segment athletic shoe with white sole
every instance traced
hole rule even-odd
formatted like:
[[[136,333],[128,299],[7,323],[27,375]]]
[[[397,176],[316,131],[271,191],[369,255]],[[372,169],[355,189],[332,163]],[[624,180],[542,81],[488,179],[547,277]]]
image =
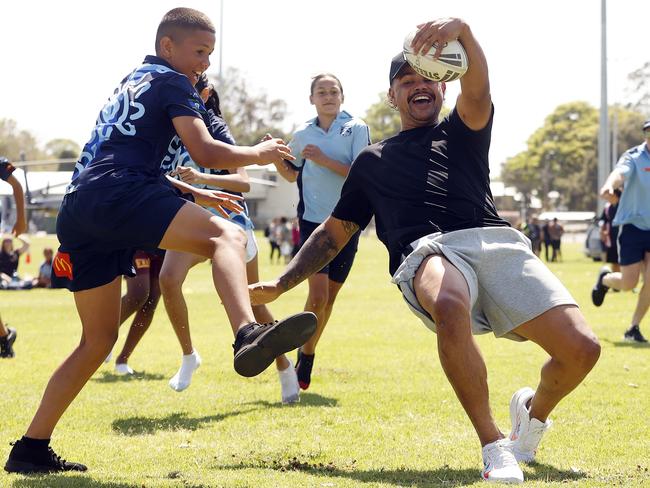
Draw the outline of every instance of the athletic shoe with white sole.
[[[243,327],[238,331],[233,345],[234,351],[234,368],[237,373],[246,377],[253,377],[265,370],[278,356],[301,346],[312,336],[316,329],[317,321],[315,314],[308,312],[302,312],[272,323],[261,324],[254,322]]]
[[[115,366],[114,370],[116,375],[123,376],[130,375],[134,375],[134,370],[126,363],[116,363]]]
[[[278,370],[278,374],[281,386],[281,396],[283,404],[290,404],[300,402],[300,388],[296,372],[293,364],[289,358],[289,366],[284,370]]]
[[[482,472],[482,480],[490,482],[518,484],[522,483],[524,479],[522,471],[518,464],[512,449],[512,443],[507,439],[500,439],[482,447],[482,454],[484,466]]]
[[[16,339],[17,335],[16,330],[12,328],[7,326],[8,334],[4,337],[0,338],[0,358],[11,358],[15,357],[15,353],[13,349],[13,345]]]
[[[624,341],[629,342],[644,343],[648,343],[648,340],[644,337],[640,331],[639,325],[632,325],[629,329],[625,331],[624,336]]]
[[[510,403],[510,416],[512,425],[512,429],[509,438],[513,445],[513,451],[518,462],[530,463],[534,462],[537,449],[545,432],[550,428],[552,422],[549,418],[544,422],[529,416],[529,409],[527,405],[536,392],[529,387],[524,387],[517,391],[513,396]]]

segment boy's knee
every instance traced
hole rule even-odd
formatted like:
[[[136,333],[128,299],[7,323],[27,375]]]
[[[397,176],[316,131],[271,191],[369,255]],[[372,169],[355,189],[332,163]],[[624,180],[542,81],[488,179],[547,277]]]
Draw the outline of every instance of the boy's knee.
[[[321,309],[326,307],[328,303],[329,296],[326,290],[317,290],[310,292],[308,298],[310,306],[315,309]]]
[[[161,290],[163,294],[167,294],[173,291],[181,288],[183,283],[183,278],[181,274],[167,269],[163,269],[159,276],[159,283]]]

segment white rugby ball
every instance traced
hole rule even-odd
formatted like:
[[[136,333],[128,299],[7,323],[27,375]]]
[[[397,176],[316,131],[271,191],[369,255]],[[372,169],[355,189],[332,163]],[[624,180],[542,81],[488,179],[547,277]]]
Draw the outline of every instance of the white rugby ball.
[[[415,54],[411,45],[413,39],[418,30],[408,33],[404,41],[403,50],[405,58],[414,71],[424,77],[435,81],[446,82],[457,80],[464,75],[468,68],[468,60],[466,52],[461,43],[457,40],[448,41],[442,50],[441,54],[437,60],[433,58],[436,48],[436,44],[425,54]]]

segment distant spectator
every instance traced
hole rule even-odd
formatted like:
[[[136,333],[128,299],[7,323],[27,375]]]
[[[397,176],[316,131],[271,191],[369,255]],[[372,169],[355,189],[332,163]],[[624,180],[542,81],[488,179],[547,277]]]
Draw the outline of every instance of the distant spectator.
[[[292,258],[296,255],[300,247],[300,234],[299,221],[297,218],[293,218],[291,226],[293,247],[292,254]]]
[[[291,225],[286,217],[281,217],[280,222],[276,229],[276,240],[280,250],[280,254],[284,259],[285,264],[289,262],[292,256],[293,246],[292,232]]]
[[[265,236],[269,240],[270,248],[270,261],[272,265],[274,255],[277,251],[277,260],[279,263],[281,256],[279,244],[277,240],[277,235],[276,235],[280,220],[278,217],[271,219],[265,230]]]
[[[552,244],[549,229],[550,223],[548,219],[546,219],[544,224],[542,227],[542,241],[544,245],[545,255],[545,259],[548,263],[551,259],[549,256],[549,252],[552,248]]]
[[[21,241],[22,245],[19,249],[14,249],[13,244],[13,239],[10,237],[3,239],[0,251],[0,276],[3,286],[7,285],[20,279],[17,273],[20,256],[28,251],[30,245],[28,240],[23,234],[16,237]]]
[[[537,256],[539,256],[541,251],[541,239],[542,231],[540,226],[536,217],[530,217],[528,221],[521,226],[522,232],[529,238],[531,242],[531,246],[533,253]]]
[[[564,228],[559,223],[557,218],[554,218],[552,223],[548,227],[548,232],[552,248],[552,254],[551,261],[556,262],[562,258],[561,251],[561,238],[564,232]]]
[[[33,287],[40,288],[49,288],[51,285],[51,278],[53,255],[53,251],[51,247],[46,247],[43,251],[44,258],[45,258],[44,262],[40,265],[39,269],[39,273],[38,277],[34,279],[32,283]]]
[[[600,233],[600,237],[603,249],[603,260],[610,265],[610,269],[614,272],[620,272],[617,241],[618,235],[618,226],[613,226],[613,221],[616,215],[621,194],[621,190],[617,188],[613,191],[615,197],[611,203],[607,202],[600,217],[599,223]]]

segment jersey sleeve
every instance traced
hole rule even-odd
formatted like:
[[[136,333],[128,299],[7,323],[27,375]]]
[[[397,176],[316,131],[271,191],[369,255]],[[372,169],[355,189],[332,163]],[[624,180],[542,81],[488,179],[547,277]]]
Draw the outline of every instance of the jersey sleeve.
[[[354,126],[353,136],[352,151],[352,161],[354,161],[362,150],[366,147],[371,144],[369,130],[368,126],[364,123],[360,123]]]
[[[353,164],[342,188],[340,198],[333,211],[332,216],[340,220],[353,222],[363,229],[368,225],[374,214],[373,207],[364,190],[363,177],[364,158],[362,153]]]
[[[626,151],[621,157],[616,164],[615,169],[618,173],[622,175],[625,180],[629,180],[633,172],[635,165],[630,151]]]
[[[14,172],[15,168],[9,161],[4,158],[0,158],[0,179],[7,181],[9,177]]]
[[[181,116],[192,116],[202,118],[206,111],[203,103],[196,91],[184,76],[179,75],[171,77],[164,84],[159,91],[160,102],[164,111],[166,112],[170,119]]]

